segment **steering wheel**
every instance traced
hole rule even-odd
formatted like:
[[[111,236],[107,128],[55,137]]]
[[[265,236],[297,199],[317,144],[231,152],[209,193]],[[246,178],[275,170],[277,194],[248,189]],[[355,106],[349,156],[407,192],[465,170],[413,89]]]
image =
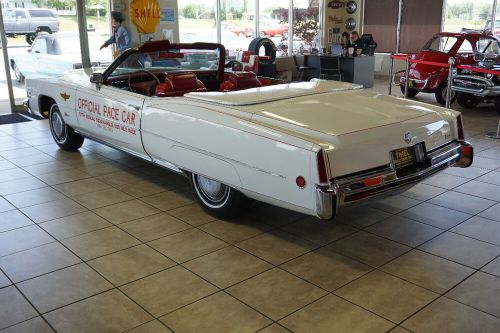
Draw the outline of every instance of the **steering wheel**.
[[[150,75],[154,78],[157,83],[158,84],[162,83],[161,82],[159,78],[153,73],[149,71],[144,69],[141,69],[139,70],[129,74],[128,77],[128,90],[132,92],[133,92],[131,85],[131,79],[132,75],[134,75],[141,72],[144,72]]]

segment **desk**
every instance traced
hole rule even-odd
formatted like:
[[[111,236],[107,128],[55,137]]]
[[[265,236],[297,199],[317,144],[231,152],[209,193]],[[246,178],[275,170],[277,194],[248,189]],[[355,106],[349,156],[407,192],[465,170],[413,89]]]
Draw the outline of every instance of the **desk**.
[[[343,73],[344,81],[363,85],[364,88],[369,88],[373,87],[374,81],[374,76],[375,56],[359,56],[357,57],[340,57],[340,67]],[[330,57],[327,55],[323,56],[315,55],[304,55],[304,65],[318,69],[315,77],[319,78],[320,61],[320,57]]]

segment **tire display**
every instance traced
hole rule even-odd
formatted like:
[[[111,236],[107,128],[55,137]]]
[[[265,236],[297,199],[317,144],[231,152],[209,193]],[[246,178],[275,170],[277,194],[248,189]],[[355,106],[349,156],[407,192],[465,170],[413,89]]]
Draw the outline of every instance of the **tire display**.
[[[257,56],[258,54],[259,56],[261,47],[264,47],[265,53],[264,55],[270,59],[265,59],[259,58],[259,63],[263,63],[266,64],[270,63],[274,63],[276,58],[276,47],[274,43],[271,39],[263,37],[259,37],[254,39],[250,42],[248,49],[248,51],[253,51]]]

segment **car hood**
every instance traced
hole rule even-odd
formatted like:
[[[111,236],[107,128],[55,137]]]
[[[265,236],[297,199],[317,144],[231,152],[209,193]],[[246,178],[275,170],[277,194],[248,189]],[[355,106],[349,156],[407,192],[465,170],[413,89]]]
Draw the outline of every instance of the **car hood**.
[[[380,94],[359,89],[360,86],[341,82],[316,80],[316,81],[273,86],[228,93],[189,93],[186,97],[204,100],[208,102],[225,105],[243,112],[249,113],[252,121],[290,129],[299,127],[305,130],[311,130],[329,135],[340,135],[397,123],[402,123],[423,116],[430,116],[436,120],[441,120],[440,116],[435,112],[437,107],[405,99]]]

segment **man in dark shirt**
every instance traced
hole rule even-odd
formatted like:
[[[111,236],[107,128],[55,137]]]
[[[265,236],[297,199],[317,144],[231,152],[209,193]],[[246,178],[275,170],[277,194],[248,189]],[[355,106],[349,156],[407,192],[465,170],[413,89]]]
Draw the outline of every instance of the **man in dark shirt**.
[[[358,32],[356,31],[352,31],[350,34],[350,39],[348,45],[348,47],[352,47],[354,48],[354,52],[356,55],[360,55],[362,53],[364,45],[362,41],[359,36]]]

